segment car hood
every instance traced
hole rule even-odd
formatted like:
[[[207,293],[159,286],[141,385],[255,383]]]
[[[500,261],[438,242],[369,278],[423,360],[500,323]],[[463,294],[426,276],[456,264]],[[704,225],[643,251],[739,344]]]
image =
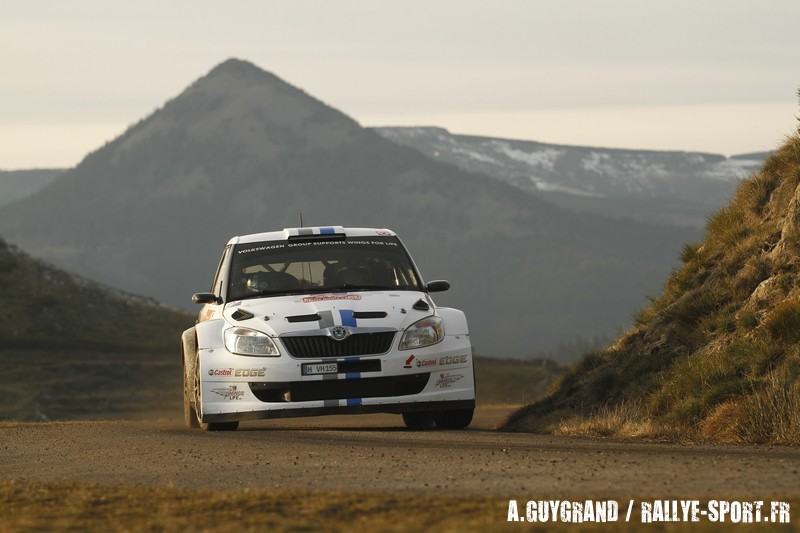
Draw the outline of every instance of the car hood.
[[[232,325],[239,325],[258,330],[273,336],[325,329],[334,326],[344,326],[350,329],[376,328],[402,330],[420,319],[435,313],[434,304],[426,293],[413,291],[370,291],[358,292],[294,295],[241,300],[226,304],[223,313],[225,320]],[[427,311],[413,308],[420,300],[429,306]],[[252,314],[253,318],[247,318],[248,314]],[[247,313],[236,313],[241,310]]]

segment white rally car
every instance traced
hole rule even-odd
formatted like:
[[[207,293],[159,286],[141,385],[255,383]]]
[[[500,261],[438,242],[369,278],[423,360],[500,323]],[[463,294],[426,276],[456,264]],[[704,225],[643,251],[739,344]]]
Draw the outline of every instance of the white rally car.
[[[464,312],[436,305],[428,293],[449,289],[448,281],[423,282],[417,268],[398,237],[391,230],[332,227],[296,228],[232,238],[225,247],[210,292],[193,294],[193,302],[203,305],[196,325],[183,333],[184,413],[186,425],[211,430],[236,430],[240,420],[268,418],[380,412],[401,414],[408,428],[463,428],[471,424],[475,403],[475,385],[469,332]]]

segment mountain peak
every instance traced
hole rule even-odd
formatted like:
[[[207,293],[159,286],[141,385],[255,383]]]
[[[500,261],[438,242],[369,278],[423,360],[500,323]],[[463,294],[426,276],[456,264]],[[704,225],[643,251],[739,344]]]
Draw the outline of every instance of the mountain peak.
[[[244,79],[280,79],[273,74],[248,61],[237,58],[229,58],[211,69],[205,78],[228,77],[232,77]]]
[[[129,153],[134,146],[150,142],[155,138],[166,139],[174,146],[185,146],[193,142],[199,142],[214,146],[216,150],[228,149],[237,152],[251,162],[263,160],[265,152],[279,150],[301,137],[305,139],[307,147],[334,147],[350,141],[360,128],[356,122],[288,82],[248,61],[236,58],[230,58],[218,64],[155,112],[129,129],[125,134],[110,144],[124,153]],[[169,171],[162,165],[156,173],[146,171],[154,177],[168,175]],[[131,165],[143,168],[142,160],[130,160]],[[202,163],[213,166],[212,157]],[[200,158],[194,158],[191,164],[199,164]],[[106,157],[113,157],[110,151],[105,151]]]

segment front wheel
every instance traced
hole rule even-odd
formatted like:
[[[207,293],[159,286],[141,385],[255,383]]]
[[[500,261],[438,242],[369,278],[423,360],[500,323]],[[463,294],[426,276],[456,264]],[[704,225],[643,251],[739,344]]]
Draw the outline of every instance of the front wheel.
[[[209,422],[207,423],[202,421],[202,390],[200,376],[200,365],[199,354],[195,354],[193,378],[191,386],[191,396],[189,396],[187,389],[188,387],[186,373],[184,371],[184,418],[188,427],[198,427],[205,431],[234,431],[238,429],[239,421],[225,422]]]
[[[470,408],[466,409],[462,409],[436,412],[432,415],[437,427],[444,429],[463,429],[470,425],[474,412],[474,408]]]

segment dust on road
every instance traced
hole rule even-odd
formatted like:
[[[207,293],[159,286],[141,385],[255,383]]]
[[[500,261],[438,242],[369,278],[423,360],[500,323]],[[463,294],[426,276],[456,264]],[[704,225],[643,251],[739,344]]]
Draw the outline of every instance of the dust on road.
[[[430,431],[414,432],[402,430],[399,415],[346,416],[253,422],[232,433],[207,433],[183,429],[176,420],[31,423],[5,423],[0,426],[0,478],[40,482],[64,482],[151,486],[171,486],[201,489],[278,488],[290,490],[343,491],[353,490],[384,493],[437,493],[523,498],[605,497],[702,498],[737,497],[745,498],[796,497],[800,492],[800,450],[790,448],[687,446],[605,441],[495,432],[489,430],[509,409],[481,409],[474,429],[463,431]]]

